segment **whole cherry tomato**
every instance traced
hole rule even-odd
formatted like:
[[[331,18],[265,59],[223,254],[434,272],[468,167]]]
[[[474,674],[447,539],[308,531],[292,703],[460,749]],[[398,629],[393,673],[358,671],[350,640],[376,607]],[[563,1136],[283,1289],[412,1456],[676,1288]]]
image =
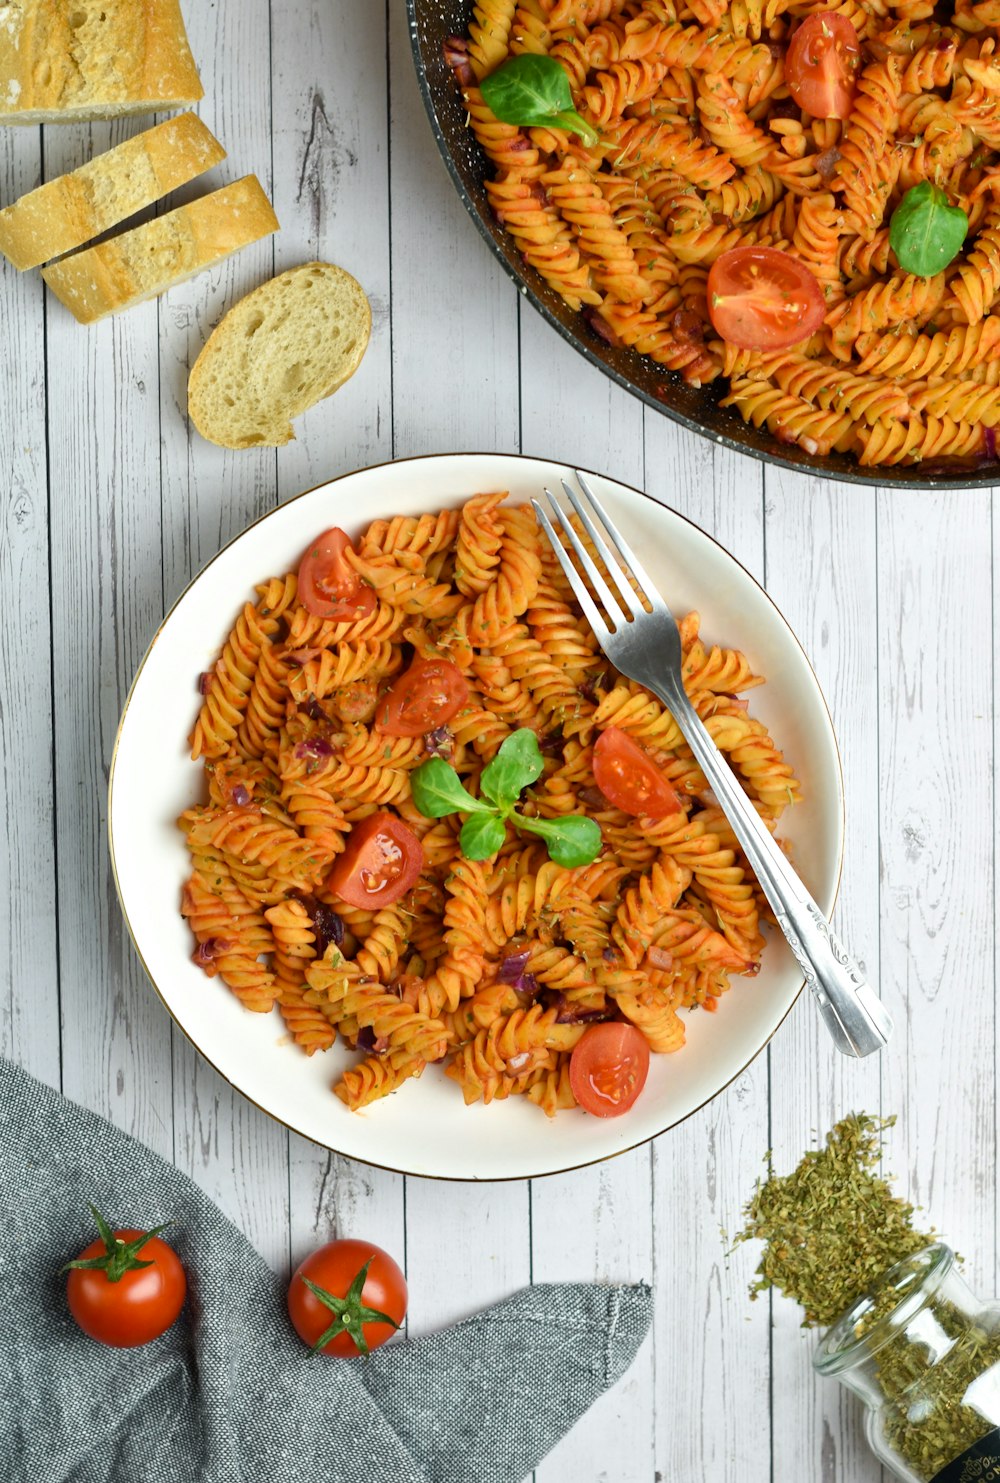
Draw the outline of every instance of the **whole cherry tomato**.
[[[711,266],[707,281],[708,313],[715,330],[728,342],[744,349],[783,349],[802,342],[821,326],[827,312],[822,289],[810,270],[790,254],[777,248],[751,246],[734,248],[721,254]]]
[[[287,1303],[290,1320],[303,1341],[316,1350],[333,1356],[348,1357],[369,1351],[385,1342],[400,1327],[407,1310],[408,1293],[404,1274],[390,1255],[371,1242],[340,1238],[311,1253],[297,1268],[288,1287]]]
[[[423,848],[417,835],[398,817],[388,812],[380,812],[354,825],[348,838],[345,850],[337,859],[328,880],[328,889],[346,903],[361,908],[376,908],[390,904],[404,895],[417,880],[423,865]]]
[[[411,737],[423,735],[448,722],[465,704],[469,695],[468,683],[456,665],[446,660],[428,660],[417,658],[396,682],[378,704],[375,723],[384,734],[396,737]]]
[[[377,602],[375,591],[366,584],[346,559],[346,552],[352,549],[348,536],[341,528],[331,528],[312,542],[302,558],[298,571],[297,590],[298,599],[308,612],[319,617],[343,621],[361,618],[374,612]]]
[[[179,1314],[186,1295],[186,1275],[174,1250],[158,1236],[164,1225],[147,1232],[130,1228],[112,1231],[98,1211],[90,1207],[101,1235],[68,1264],[67,1298],[71,1314],[81,1329],[95,1340],[114,1347],[136,1347],[157,1338],[172,1326]]]
[[[595,783],[611,804],[634,816],[645,816],[658,819],[681,810],[681,801],[670,782],[649,756],[627,733],[616,727],[608,727],[599,737],[593,750],[593,770]]]
[[[636,1027],[620,1022],[610,1022],[590,1026],[572,1051],[569,1070],[570,1087],[579,1105],[586,1111],[600,1117],[616,1117],[628,1111],[641,1093],[647,1078],[650,1055],[648,1043]]]

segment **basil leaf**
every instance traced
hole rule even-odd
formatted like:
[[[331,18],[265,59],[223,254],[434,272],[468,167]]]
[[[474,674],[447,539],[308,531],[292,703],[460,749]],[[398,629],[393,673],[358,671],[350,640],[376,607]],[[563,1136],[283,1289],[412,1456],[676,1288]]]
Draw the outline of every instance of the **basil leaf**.
[[[484,860],[496,854],[503,845],[506,835],[505,821],[494,814],[478,814],[474,815],[465,821],[460,832],[460,847],[463,854],[467,859],[477,861]]]
[[[969,229],[968,217],[961,208],[949,205],[946,194],[930,181],[924,181],[908,190],[891,216],[889,242],[900,266],[904,271],[923,277],[930,277],[947,267],[960,251]]]
[[[600,851],[602,843],[601,827],[593,820],[583,815],[571,815],[557,819],[525,818],[515,814],[513,821],[518,828],[538,835],[546,841],[550,858],[561,866],[571,868],[591,863]]]
[[[481,81],[480,88],[483,99],[499,121],[521,126],[544,125],[566,129],[579,135],[588,146],[598,143],[598,133],[574,108],[568,76],[559,61],[551,56],[526,53],[510,59]]]
[[[489,804],[473,797],[464,787],[454,769],[441,758],[434,757],[421,764],[411,775],[411,790],[414,804],[421,814],[428,818],[440,818],[455,812],[493,812]]]
[[[540,777],[544,769],[544,762],[535,733],[526,727],[506,738],[495,757],[483,770],[480,780],[480,791],[500,808],[508,808],[515,803],[522,790]]]

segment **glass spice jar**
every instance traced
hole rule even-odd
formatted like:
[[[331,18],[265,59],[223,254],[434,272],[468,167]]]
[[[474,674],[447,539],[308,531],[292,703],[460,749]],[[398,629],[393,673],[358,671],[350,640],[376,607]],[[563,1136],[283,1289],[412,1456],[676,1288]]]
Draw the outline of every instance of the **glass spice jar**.
[[[910,1483],[982,1483],[1000,1479],[1000,1303],[979,1303],[955,1268],[954,1252],[939,1242],[896,1264],[831,1327],[813,1357],[818,1373],[836,1378],[867,1404],[866,1433],[871,1449],[893,1475]]]

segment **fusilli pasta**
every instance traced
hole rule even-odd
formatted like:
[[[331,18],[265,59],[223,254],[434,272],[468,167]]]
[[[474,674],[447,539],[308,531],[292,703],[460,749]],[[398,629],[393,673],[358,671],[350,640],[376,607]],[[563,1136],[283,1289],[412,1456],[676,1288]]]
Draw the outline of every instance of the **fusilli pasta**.
[[[569,1077],[570,1056],[591,1023],[620,1019],[638,1028],[654,1052],[674,1052],[684,1044],[684,1009],[714,1006],[734,975],[756,973],[763,946],[760,893],[669,711],[603,657],[529,511],[491,492],[473,496],[460,512],[372,524],[343,559],[377,594],[352,621],[317,617],[304,602],[294,574],[263,584],[238,619],[208,680],[191,750],[204,764],[207,797],[179,820],[192,860],[181,908],[196,938],[195,963],[223,980],[249,1011],[280,1010],[292,1040],[309,1056],[341,1043],[360,1052],[334,1089],[349,1109],[363,1108],[439,1061],[470,1103],[523,1095],[550,1116],[575,1104]],[[500,851],[480,863],[461,854],[458,818],[425,819],[411,800],[410,774],[433,752],[447,757],[471,793],[507,734],[527,724],[539,736],[545,771],[520,802],[528,817],[555,819],[586,812],[601,825],[604,844],[592,863],[571,869],[552,862],[541,842],[510,830]],[[799,796],[798,782],[761,722],[750,716],[739,694],[763,683],[743,653],[703,640],[694,612],[680,622],[687,692],[770,828]],[[370,820],[397,818],[419,843],[419,872],[397,899],[348,904],[331,882]],[[594,781],[594,745],[611,726],[636,739],[680,795],[678,810],[662,819],[633,817],[611,803]],[[425,735],[388,735],[385,698],[416,655],[420,663],[444,661],[468,689],[457,713]],[[779,396],[792,398],[809,384],[795,379]],[[751,33],[770,11],[746,12]]]
[[[485,188],[494,211],[529,263],[604,339],[633,349],[698,388],[729,380],[721,405],[813,454],[849,452],[864,465],[995,460],[1000,397],[991,379],[967,387],[961,371],[1000,358],[1000,12],[957,3],[950,18],[915,0],[589,0],[535,0],[523,5],[483,0],[474,9],[469,38],[450,38],[444,49],[467,103],[468,123],[493,167]],[[704,288],[708,270],[724,252],[746,246],[777,248],[813,275],[827,309],[825,323],[798,346],[764,355],[726,342],[712,322]],[[793,98],[785,68],[791,42],[804,20],[830,12],[851,23],[863,47],[845,117],[813,118]],[[598,136],[592,145],[568,129],[499,123],[483,100],[483,82],[511,56],[550,55],[567,73],[575,109]],[[967,243],[948,267],[928,279],[901,270],[889,242],[889,219],[908,189],[930,180],[968,215]],[[224,748],[242,705],[257,626],[248,608],[242,633],[220,663],[201,727],[207,747]],[[491,570],[500,549],[486,513],[483,558]],[[925,395],[928,377],[952,377],[940,398]],[[462,593],[476,592],[477,567],[468,562]]]

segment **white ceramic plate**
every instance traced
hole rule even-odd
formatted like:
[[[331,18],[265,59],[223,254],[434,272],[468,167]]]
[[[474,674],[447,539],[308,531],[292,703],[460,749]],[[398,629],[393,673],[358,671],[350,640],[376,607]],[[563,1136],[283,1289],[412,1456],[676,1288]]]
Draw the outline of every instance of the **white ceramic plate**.
[[[374,518],[457,505],[474,492],[507,488],[518,503],[567,472],[562,466],[516,456],[455,454],[397,462],[359,471],[307,492],[264,517],[225,548],[196,578],[165,619],[135,678],[120,724],[111,771],[109,806],[112,861],[125,918],[146,972],[175,1020],[213,1066],[255,1104],[300,1133],[348,1156],[402,1172],[457,1179],[521,1178],[562,1171],[614,1155],[669,1129],[717,1094],[759,1053],[789,1011],[803,982],[784,941],[771,934],[757,979],[736,981],[713,1016],[698,1011],[687,1015],[688,1044],[678,1055],[654,1056],[647,1086],[635,1109],[620,1119],[600,1120],[573,1110],[550,1121],[523,1098],[465,1108],[458,1088],[435,1068],[360,1114],[348,1112],[329,1088],[350,1055],[339,1048],[307,1059],[287,1038],[277,1010],[267,1017],[246,1012],[218,981],[209,981],[191,961],[192,939],[178,909],[189,862],[175,818],[204,794],[203,765],[189,761],[186,742],[197,708],[196,677],[212,665],[226,635],[257,581],[292,570],[311,537],[334,524],[355,535]],[[767,723],[802,779],[805,801],[781,822],[801,873],[824,911],[831,910],[839,881],[843,833],[842,774],[830,717],[818,684],[800,645],[762,588],[729,554],[690,522],[630,488],[594,474],[595,487],[678,615],[697,607],[706,638],[742,648],[769,683],[752,693],[752,711]]]

